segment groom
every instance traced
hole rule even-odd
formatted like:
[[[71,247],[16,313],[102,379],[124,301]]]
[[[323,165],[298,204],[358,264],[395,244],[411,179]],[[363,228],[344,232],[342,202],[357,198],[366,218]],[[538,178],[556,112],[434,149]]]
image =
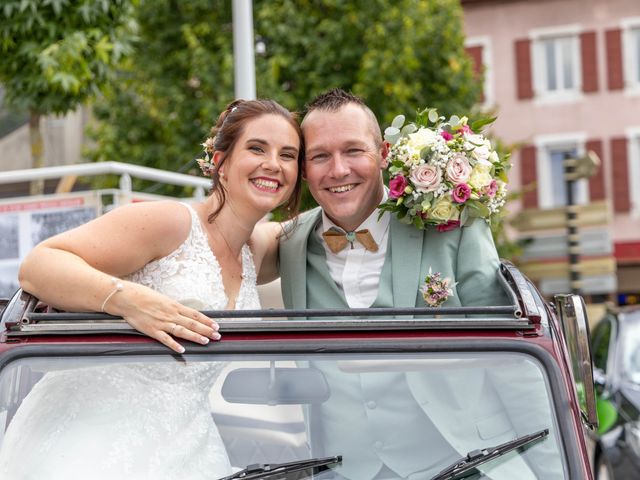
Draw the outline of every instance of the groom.
[[[382,173],[387,164],[388,145],[384,143],[375,115],[359,98],[339,89],[334,89],[321,95],[311,102],[302,124],[305,142],[304,178],[320,207],[301,216],[292,232],[282,237],[279,248],[279,265],[283,300],[286,308],[426,307],[419,289],[430,268],[457,283],[445,306],[504,305],[509,303],[497,279],[499,259],[487,224],[479,219],[468,227],[442,232],[433,229],[421,230],[401,223],[386,211],[379,219],[377,207],[386,197]],[[400,373],[345,374],[338,371],[324,371],[332,391],[332,398],[313,413],[321,432],[325,454],[357,452],[357,463],[344,462],[341,474],[350,479],[417,478],[435,474],[451,460],[470,450],[500,442],[478,437],[472,417],[467,431],[451,432],[436,417],[446,414],[446,399],[440,400],[426,379]],[[370,410],[371,397],[364,398],[370,390],[383,394],[391,389],[402,389],[392,397],[408,399],[403,405],[397,405],[397,418],[392,427],[380,414],[381,408]],[[494,469],[490,478],[536,478],[523,461],[517,459],[500,473]],[[381,432],[393,430],[395,442],[368,439],[364,432]],[[372,238],[351,234],[346,242],[339,232],[356,232],[367,229]],[[439,415],[429,414],[429,403],[433,403]],[[424,435],[426,431],[429,449],[425,450]],[[510,440],[516,436],[514,431],[506,433]]]
[[[279,252],[283,300],[287,308],[425,307],[419,288],[430,268],[457,283],[444,306],[491,305],[509,304],[496,275],[499,259],[487,224],[480,219],[468,227],[442,233],[435,229],[419,230],[411,225],[402,224],[386,211],[380,218],[377,207],[386,197],[382,174],[387,165],[388,144],[384,143],[375,115],[359,98],[339,89],[335,89],[321,95],[311,102],[302,124],[305,142],[305,158],[303,174],[313,196],[321,207],[302,215],[295,229],[281,241]],[[355,241],[338,251],[332,250],[336,231],[352,232],[365,229],[370,232],[374,243],[367,241],[369,248],[359,241]]]

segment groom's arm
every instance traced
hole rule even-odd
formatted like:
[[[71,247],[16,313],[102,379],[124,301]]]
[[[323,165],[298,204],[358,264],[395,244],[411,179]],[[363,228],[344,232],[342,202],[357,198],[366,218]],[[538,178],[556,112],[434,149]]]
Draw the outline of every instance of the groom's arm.
[[[462,306],[478,306],[509,305],[509,300],[498,279],[499,259],[497,252],[488,224],[483,219],[476,219],[472,225],[462,228],[456,261],[456,289]]]

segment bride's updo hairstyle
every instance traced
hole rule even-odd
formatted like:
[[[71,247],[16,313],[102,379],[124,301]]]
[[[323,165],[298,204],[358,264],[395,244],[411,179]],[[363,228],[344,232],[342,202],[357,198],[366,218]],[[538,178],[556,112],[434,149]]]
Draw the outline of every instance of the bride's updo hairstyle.
[[[212,223],[226,202],[226,189],[221,181],[220,170],[232,153],[236,143],[243,133],[246,125],[251,121],[265,115],[277,115],[287,120],[297,133],[300,141],[298,159],[297,158],[298,170],[294,191],[287,202],[283,205],[289,218],[295,216],[298,212],[301,198],[302,186],[302,166],[304,155],[304,149],[302,132],[298,123],[296,114],[289,111],[273,100],[235,100],[229,104],[219,116],[215,125],[211,130],[210,137],[205,143],[209,152],[209,158],[213,158],[213,151],[219,151],[223,152],[218,164],[211,169],[212,185],[211,194],[217,195],[218,203],[216,208],[208,217],[208,222]]]

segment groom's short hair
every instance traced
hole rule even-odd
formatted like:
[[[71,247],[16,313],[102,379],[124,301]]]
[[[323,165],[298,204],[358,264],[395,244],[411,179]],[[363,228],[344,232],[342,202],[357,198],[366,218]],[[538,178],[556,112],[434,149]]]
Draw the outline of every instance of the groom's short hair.
[[[381,130],[376,117],[372,110],[366,104],[361,98],[340,88],[334,88],[316,96],[312,101],[307,104],[302,124],[304,127],[304,121],[310,113],[316,110],[328,112],[336,112],[348,104],[354,104],[362,108],[369,118],[370,122],[370,129],[377,147],[382,144],[382,137]]]

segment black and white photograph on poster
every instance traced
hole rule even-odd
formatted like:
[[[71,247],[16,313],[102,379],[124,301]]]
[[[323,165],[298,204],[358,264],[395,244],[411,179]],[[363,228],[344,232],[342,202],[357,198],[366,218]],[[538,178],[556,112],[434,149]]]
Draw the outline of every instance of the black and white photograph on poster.
[[[0,265],[0,298],[10,298],[15,293],[19,286],[17,278],[18,278],[19,262],[17,261]]]
[[[37,213],[33,213],[31,217],[31,234],[32,242],[34,246],[46,239],[57,234],[68,230],[83,224],[95,218],[96,214],[95,208],[91,207],[89,208],[82,208],[60,211],[56,211]]]
[[[19,222],[18,215],[0,215],[0,259],[17,259],[19,256]]]

